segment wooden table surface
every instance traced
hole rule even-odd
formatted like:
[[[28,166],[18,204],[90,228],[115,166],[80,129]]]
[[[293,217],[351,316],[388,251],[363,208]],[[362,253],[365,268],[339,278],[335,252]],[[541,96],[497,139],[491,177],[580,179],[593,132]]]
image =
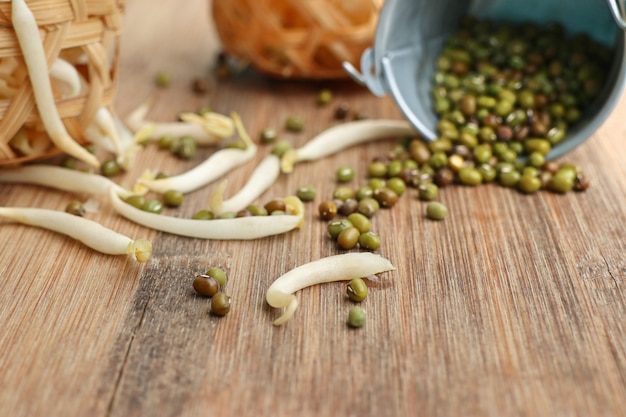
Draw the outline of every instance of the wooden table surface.
[[[281,177],[258,201],[292,194],[300,184],[314,184],[318,190],[317,202],[307,204],[306,224],[301,230],[255,241],[204,241],[155,232],[121,218],[103,201],[99,212],[88,216],[104,225],[134,237],[145,236],[153,241],[153,258],[145,265],[127,258],[103,255],[58,234],[2,221],[0,229],[0,416],[243,416],[247,415],[352,416],[622,416],[626,414],[626,206],[626,103],[623,99],[611,117],[589,140],[565,157],[583,168],[593,183],[587,192],[558,195],[543,192],[529,196],[495,186],[445,188],[439,197],[451,211],[444,222],[426,221],[423,204],[411,189],[393,209],[378,213],[372,224],[383,240],[379,253],[392,261],[398,270],[382,275],[363,305],[368,315],[366,326],[356,331],[345,323],[352,303],[345,298],[344,283],[325,284],[297,292],[301,304],[292,321],[280,328],[271,325],[279,313],[265,304],[265,291],[274,279],[295,266],[339,252],[325,233],[325,223],[317,218],[315,205],[334,190],[334,169],[343,164],[357,167],[356,185],[364,182],[367,162],[391,149],[395,142],[388,140],[360,146],[317,162],[299,165],[293,174]],[[351,82],[280,82],[249,73],[220,81],[210,75],[218,45],[205,1],[175,1],[128,0],[126,7],[117,113],[123,117],[149,97],[154,99],[149,118],[169,122],[181,111],[207,106],[221,113],[238,112],[252,135],[269,126],[281,128],[287,115],[300,114],[307,120],[304,133],[281,135],[299,146],[332,123],[333,105],[321,109],[314,104],[317,91],[330,86],[338,103],[344,101],[373,118],[402,119],[391,98],[377,98]],[[209,300],[193,295],[192,278],[210,266],[222,266],[230,277],[226,292],[234,299],[231,313],[222,319],[208,315]],[[70,199],[91,197],[24,185],[0,185],[0,205],[43,207],[62,210]],[[117,180],[132,183],[146,167],[179,173],[211,154],[212,148],[202,149],[196,159],[183,163],[153,146],[142,152],[135,167]],[[270,148],[262,145],[253,161],[227,175],[232,190],[238,189]],[[215,184],[190,194],[178,214],[190,215],[205,204]],[[197,77],[214,81],[207,95],[195,95],[188,86]],[[172,86],[157,90],[151,79],[159,69],[172,73]]]

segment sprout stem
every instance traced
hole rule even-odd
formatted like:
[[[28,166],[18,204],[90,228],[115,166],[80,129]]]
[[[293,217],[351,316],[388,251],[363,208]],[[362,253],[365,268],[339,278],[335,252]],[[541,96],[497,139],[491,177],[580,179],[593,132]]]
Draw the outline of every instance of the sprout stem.
[[[27,165],[21,167],[4,169],[0,170],[0,183],[24,183],[44,186],[61,190],[80,193],[98,194],[102,195],[107,194],[110,188],[113,188],[117,194],[124,196],[130,195],[131,193],[104,176],[69,169],[55,166],[41,165]]]
[[[33,15],[24,0],[12,0],[12,21],[32,85],[34,97],[40,117],[45,129],[53,143],[61,150],[81,160],[98,169],[100,164],[97,158],[71,138],[66,130],[57,110],[50,81],[44,48],[40,38],[38,25]]]
[[[285,202],[291,207],[286,215],[278,216],[252,216],[229,219],[201,220],[174,217],[147,212],[136,208],[124,202],[112,189],[110,193],[110,198],[113,208],[122,216],[134,222],[149,228],[181,236],[214,240],[251,240],[285,233],[302,226],[304,214],[304,205],[295,197],[286,197]]]
[[[69,94],[66,98],[76,97],[81,91],[81,85],[82,87],[80,76],[74,65],[58,57],[54,62],[50,69],[50,75],[51,77],[68,85],[70,88]]]
[[[212,112],[208,112],[202,115],[198,115],[193,113],[183,113],[181,116],[182,122],[164,122],[162,123],[145,120],[149,107],[147,103],[142,105],[132,112],[127,119],[128,126],[136,133],[142,130],[148,126],[152,128],[149,135],[144,139],[150,139],[155,140],[165,136],[181,137],[186,136],[192,137],[198,145],[213,145],[234,134],[234,125],[232,119],[227,116]]]
[[[46,209],[18,207],[0,207],[0,216],[27,225],[44,228],[70,237],[101,253],[115,255],[130,254],[139,262],[144,262],[148,260],[152,250],[150,242],[144,239],[133,240],[126,236],[105,227],[91,220],[64,212]]]
[[[225,188],[225,183],[218,186],[213,192],[210,198],[210,208],[213,213],[218,214],[225,212],[237,212],[244,209],[251,204],[276,181],[280,173],[280,160],[276,155],[268,154],[259,164],[250,177],[247,183],[237,193],[227,200],[223,200],[223,195]]]
[[[194,191],[218,179],[233,169],[247,162],[253,158],[257,150],[257,146],[254,144],[245,131],[238,116],[233,113],[233,119],[238,130],[240,136],[246,143],[246,149],[224,148],[214,153],[206,160],[190,170],[184,173],[166,178],[157,180],[151,179],[139,179],[140,184],[157,193],[164,193],[169,190],[176,190],[184,194]]]
[[[121,140],[114,118],[106,107],[100,107],[96,113],[94,123],[112,143],[114,152],[118,157],[121,163],[124,155],[124,151]]]
[[[380,256],[367,251],[360,253],[349,253],[327,257],[300,266],[293,269],[281,276],[272,283],[266,294],[266,300],[270,306],[277,308],[286,308],[283,314],[274,321],[274,325],[279,326],[291,319],[298,306],[298,301],[293,293],[304,288],[317,284],[364,277],[396,269],[391,262]]]
[[[415,130],[407,121],[397,120],[362,120],[336,125],[325,130],[309,141],[305,145],[300,148],[291,150],[287,152],[282,161],[282,170],[287,173],[292,172],[294,164],[304,161],[310,161],[320,159],[338,152],[352,146],[369,142],[375,140],[415,134]]]

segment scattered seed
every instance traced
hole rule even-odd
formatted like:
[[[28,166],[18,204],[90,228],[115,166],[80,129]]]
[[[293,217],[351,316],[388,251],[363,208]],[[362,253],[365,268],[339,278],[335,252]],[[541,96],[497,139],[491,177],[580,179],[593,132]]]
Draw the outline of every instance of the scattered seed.
[[[193,285],[194,290],[199,294],[208,297],[212,297],[219,292],[220,288],[219,282],[213,277],[208,275],[202,274],[203,275],[198,275],[194,278]]]
[[[426,214],[427,218],[434,220],[443,220],[447,215],[447,208],[444,204],[437,202],[431,202],[427,204],[426,210]]]
[[[360,306],[355,306],[350,309],[348,316],[348,325],[353,328],[360,328],[365,325],[366,317],[366,313]]]

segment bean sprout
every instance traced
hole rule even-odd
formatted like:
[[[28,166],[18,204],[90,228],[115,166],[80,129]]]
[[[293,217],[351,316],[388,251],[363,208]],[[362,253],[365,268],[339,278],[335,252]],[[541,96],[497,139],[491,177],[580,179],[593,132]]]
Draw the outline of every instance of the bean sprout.
[[[107,150],[112,152],[118,156],[118,162],[122,163],[124,156],[124,150],[118,129],[114,118],[107,108],[102,107],[97,110],[94,120],[90,127],[85,130],[91,132],[87,137],[92,142],[98,142]]]
[[[0,207],[0,216],[20,223],[50,230],[70,237],[101,253],[115,255],[130,254],[139,262],[145,262],[151,257],[152,245],[148,240],[143,239],[133,240],[126,236],[105,227],[96,222],[64,212],[46,209],[18,207]]]
[[[108,193],[109,189],[113,188],[117,194],[124,196],[132,194],[108,178],[100,175],[73,170],[56,166],[42,165],[26,165],[15,168],[9,168],[0,170],[0,183],[24,183],[44,186],[65,191],[104,195]]]
[[[304,288],[317,284],[364,277],[396,269],[391,262],[380,256],[367,251],[360,253],[349,253],[327,257],[300,266],[293,269],[281,276],[272,283],[266,294],[266,300],[271,307],[278,308],[286,308],[284,312],[273,324],[279,326],[291,319],[298,306],[298,301],[293,293]]]
[[[316,160],[333,154],[349,147],[379,139],[415,134],[415,129],[406,121],[381,119],[383,120],[362,120],[350,122],[333,126],[323,131],[300,148],[288,150],[281,160],[281,170],[286,173],[292,172],[294,165],[299,162]]]
[[[188,171],[179,175],[161,179],[139,179],[140,184],[157,193],[163,193],[169,190],[177,190],[184,194],[191,192],[204,186],[216,180],[235,168],[247,162],[253,158],[256,152],[257,148],[245,130],[238,115],[233,114],[233,120],[241,138],[247,145],[246,149],[225,148],[213,153],[210,157],[200,164]]]
[[[12,0],[12,21],[32,85],[33,93],[39,114],[45,129],[51,140],[59,149],[81,160],[94,167],[98,168],[100,164],[97,158],[76,142],[67,132],[56,107],[49,76],[45,53],[41,40],[37,23],[34,16],[24,0]]]
[[[149,228],[181,236],[214,240],[251,240],[285,233],[302,226],[304,217],[304,206],[298,198],[291,196],[284,199],[287,206],[287,214],[279,216],[251,216],[228,219],[200,220],[174,217],[147,212],[136,208],[126,203],[111,188],[110,197],[113,208],[122,216],[134,222]]]
[[[50,76],[55,79],[66,84],[70,87],[69,91],[65,97],[68,98],[75,97],[80,93],[82,85],[80,76],[74,65],[58,57],[50,68]]]
[[[177,122],[159,123],[145,120],[149,108],[149,104],[144,104],[132,112],[126,120],[128,125],[135,133],[149,126],[153,128],[145,139],[158,139],[164,136],[170,135],[176,137],[190,136],[200,145],[213,145],[233,135],[235,130],[234,124],[232,119],[226,116],[213,112],[209,112],[199,115],[192,113],[183,113],[181,116],[182,122]]]
[[[21,127],[9,142],[11,148],[19,151],[24,155],[36,155],[44,153],[49,148],[49,140],[42,134],[34,133],[34,137],[30,139],[29,135],[24,127]]]
[[[223,196],[227,182],[226,180],[216,187],[211,195],[209,207],[215,215],[225,212],[237,212],[244,209],[253,202],[275,182],[280,173],[280,160],[276,155],[268,154],[259,164],[250,177],[247,183],[234,195],[227,200],[223,200]]]

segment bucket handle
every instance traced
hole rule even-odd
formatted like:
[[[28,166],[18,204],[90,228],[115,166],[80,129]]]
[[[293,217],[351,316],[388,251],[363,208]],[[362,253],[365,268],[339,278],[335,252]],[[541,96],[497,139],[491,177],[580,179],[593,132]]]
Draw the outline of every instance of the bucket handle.
[[[607,0],[608,5],[613,17],[617,24],[622,30],[626,30],[626,22],[624,12],[622,11],[621,2],[620,0]]]

